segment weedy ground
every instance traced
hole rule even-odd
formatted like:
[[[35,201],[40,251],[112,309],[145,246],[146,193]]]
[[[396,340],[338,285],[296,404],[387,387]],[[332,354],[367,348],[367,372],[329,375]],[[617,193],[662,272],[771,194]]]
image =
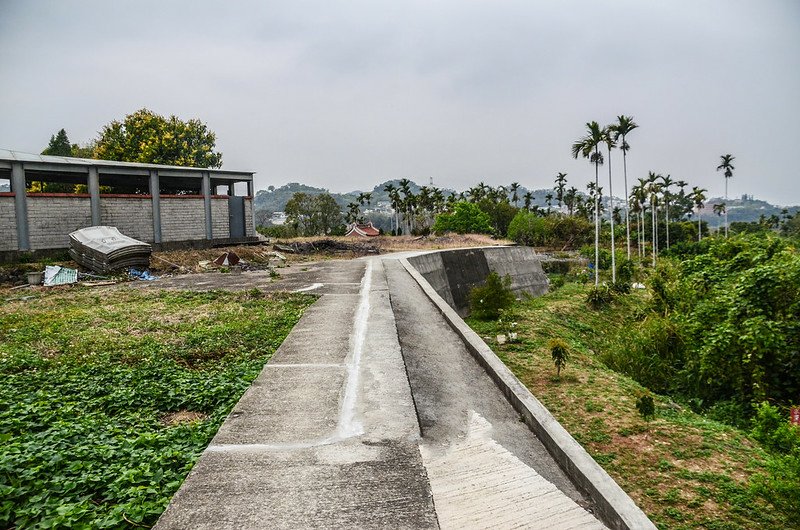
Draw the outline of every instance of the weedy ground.
[[[218,292],[145,292],[118,288],[113,290],[63,287],[40,293],[35,299],[13,301],[0,305],[0,514],[0,528],[127,528],[152,525],[234,405],[315,297],[306,295],[266,294],[256,290],[240,293]]]
[[[751,487],[753,480],[767,473],[767,455],[759,445],[740,430],[702,417],[664,396],[655,396],[656,416],[648,422],[639,415],[635,402],[648,391],[631,379],[607,368],[602,361],[603,354],[615,348],[623,348],[635,314],[647,303],[647,294],[641,291],[618,297],[612,305],[599,310],[589,309],[586,302],[589,285],[568,283],[543,297],[520,301],[498,321],[467,320],[515,374],[650,517],[659,528],[670,529],[783,529],[792,527],[788,514],[780,513]],[[551,338],[562,338],[570,347],[571,355],[559,379],[547,343]],[[495,336],[516,331],[519,340],[500,345]]]

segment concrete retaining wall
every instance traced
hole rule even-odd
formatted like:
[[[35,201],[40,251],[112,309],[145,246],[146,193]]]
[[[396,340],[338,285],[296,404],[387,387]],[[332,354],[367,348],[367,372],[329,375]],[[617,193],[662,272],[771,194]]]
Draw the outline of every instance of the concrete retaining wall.
[[[0,196],[0,234],[3,234],[0,238],[0,251],[15,251],[18,247],[16,223],[16,216],[15,197],[10,194],[8,195]]]
[[[469,293],[472,288],[483,284],[489,272],[496,272],[502,277],[509,275],[512,281],[511,288],[517,294],[527,293],[536,296],[542,295],[548,291],[549,283],[546,275],[543,271],[538,257],[531,247],[487,247],[483,248],[448,250],[419,255],[408,258],[408,262],[415,267],[443,299],[462,316],[467,315],[469,308]]]
[[[153,230],[153,219],[152,198],[148,196],[137,196],[135,197],[102,197],[100,203],[101,221],[102,225],[117,227],[121,233],[138,240],[151,243],[154,239]]]
[[[655,526],[638,506],[563,427],[515,376],[476,333],[471,329],[417,269],[413,262],[431,264],[435,261],[429,255],[428,259],[420,261],[417,257],[399,260],[437,307],[453,330],[459,335],[475,359],[486,371],[527,425],[536,435],[571,480],[595,502],[601,518],[609,527],[618,530],[655,530]],[[528,261],[523,254],[518,256],[524,261]],[[509,267],[513,267],[513,262],[505,261]],[[513,257],[515,253],[508,253],[505,257]]]

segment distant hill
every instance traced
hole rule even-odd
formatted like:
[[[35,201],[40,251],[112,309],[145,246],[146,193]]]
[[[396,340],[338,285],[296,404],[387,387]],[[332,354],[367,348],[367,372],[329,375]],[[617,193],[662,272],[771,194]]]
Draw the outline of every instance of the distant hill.
[[[295,192],[303,192],[312,195],[330,192],[326,189],[295,183],[291,183],[278,187],[271,186],[266,190],[260,190],[256,193],[254,208],[261,218],[277,211],[283,211],[287,202]],[[755,198],[750,195],[744,195],[739,198],[728,200],[728,214],[729,222],[757,222],[762,215],[767,218],[773,215],[780,216],[784,208]],[[389,201],[388,193],[383,190],[389,183],[399,188],[399,179],[382,182],[372,189],[371,203],[374,207],[381,201]],[[345,210],[349,202],[356,202],[361,190],[355,190],[344,193],[330,193],[343,210]],[[720,198],[710,198],[702,212],[703,219],[708,220],[711,225],[715,225],[714,219],[718,217],[713,212],[713,205],[725,201]],[[531,190],[534,197],[532,204],[546,209],[546,195],[555,193],[552,188]],[[519,198],[518,205],[523,206],[523,195],[530,190],[521,186],[517,193]],[[412,181],[409,187],[415,195],[419,193],[420,185]],[[800,205],[786,208],[791,215],[800,211]],[[455,191],[451,189],[442,189],[445,196]],[[551,202],[554,209],[558,206],[554,197]]]
[[[344,210],[348,203],[357,201],[358,196],[364,190],[356,190],[344,193],[332,193],[328,190],[299,183],[289,183],[278,187],[271,186],[265,190],[259,190],[256,194],[254,207],[257,211],[262,210],[270,213],[278,211],[284,211],[286,204],[294,193],[302,192],[311,195],[316,195],[329,192]],[[371,204],[375,205],[381,201],[389,201],[388,193],[384,190],[389,183],[399,188],[400,178],[383,182],[372,188]],[[545,198],[548,193],[555,193],[550,189],[531,190],[534,196],[533,204],[542,207],[546,206]],[[409,187],[413,194],[419,194],[421,186],[412,180]],[[521,186],[518,191],[519,205],[523,204],[523,195],[530,190]],[[441,189],[445,196],[456,191],[452,189],[445,188]],[[555,198],[552,206],[556,205]]]
[[[794,215],[800,210],[800,206],[791,206],[786,208],[774,205],[762,200],[756,199],[751,195],[744,195],[739,198],[728,198],[727,205],[728,219],[730,223],[735,222],[753,222],[758,221],[762,214],[766,219],[773,215],[780,216],[785,209],[789,214]],[[702,213],[703,219],[711,219],[710,224],[715,225],[713,218],[718,217],[713,212],[713,205],[726,202],[723,198],[710,198],[703,209]]]

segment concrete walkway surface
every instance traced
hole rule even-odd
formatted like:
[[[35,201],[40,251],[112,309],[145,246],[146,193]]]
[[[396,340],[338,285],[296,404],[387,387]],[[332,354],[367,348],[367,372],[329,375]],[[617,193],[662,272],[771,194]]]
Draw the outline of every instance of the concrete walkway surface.
[[[306,275],[291,280],[291,291],[321,283],[312,290],[323,295],[306,312],[223,424],[156,525],[160,529],[367,528],[605,528],[590,512],[591,504],[578,491],[519,417],[407,272],[391,256],[325,263]],[[261,281],[245,273],[233,279],[237,288],[251,288]],[[168,285],[181,288],[182,278]]]

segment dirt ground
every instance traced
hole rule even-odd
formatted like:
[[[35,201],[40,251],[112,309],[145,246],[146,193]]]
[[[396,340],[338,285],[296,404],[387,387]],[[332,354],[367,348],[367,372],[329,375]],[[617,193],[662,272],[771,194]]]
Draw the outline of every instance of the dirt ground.
[[[237,266],[243,270],[270,270],[290,265],[336,259],[353,259],[367,255],[410,250],[427,250],[512,244],[509,240],[495,239],[485,235],[469,234],[447,234],[440,236],[380,236],[368,239],[347,237],[322,237],[297,238],[281,240],[274,239],[255,245],[152,252],[149,272],[156,276],[173,276],[198,273],[229,272],[231,267],[214,265],[213,261],[227,252],[233,252],[243,261]],[[32,291],[53,288],[27,287],[27,272],[43,271],[46,265],[58,265],[77,269],[83,273],[92,273],[68,258],[65,252],[64,259],[51,259],[37,262],[19,263],[0,265],[0,300],[30,295]],[[92,285],[130,281],[125,270],[104,278],[81,277],[81,283]]]

